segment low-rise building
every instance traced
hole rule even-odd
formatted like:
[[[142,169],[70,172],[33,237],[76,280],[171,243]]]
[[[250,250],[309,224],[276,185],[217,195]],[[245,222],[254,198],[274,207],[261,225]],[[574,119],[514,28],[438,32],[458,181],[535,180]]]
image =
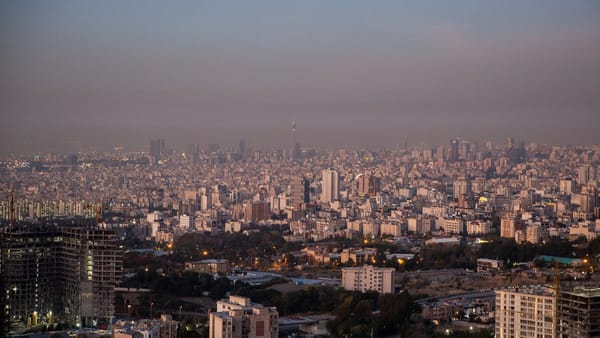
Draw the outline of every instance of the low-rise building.
[[[503,261],[501,260],[490,259],[484,258],[479,258],[481,259],[477,259],[477,271],[480,272],[485,271],[496,270],[496,271],[501,269],[503,265]]]
[[[185,269],[195,271],[202,273],[213,274],[227,274],[230,270],[230,264],[228,260],[224,259],[206,259],[206,260],[187,262],[185,264]]]
[[[375,248],[370,248],[356,249],[353,248],[349,249],[344,249],[341,254],[340,263],[345,264],[351,261],[358,265],[362,264],[367,263],[372,260],[375,256],[377,252]]]
[[[113,337],[116,338],[174,338],[178,337],[178,330],[179,322],[172,320],[171,315],[166,314],[162,314],[160,319],[142,319],[136,322],[123,321],[119,321],[114,328]]]

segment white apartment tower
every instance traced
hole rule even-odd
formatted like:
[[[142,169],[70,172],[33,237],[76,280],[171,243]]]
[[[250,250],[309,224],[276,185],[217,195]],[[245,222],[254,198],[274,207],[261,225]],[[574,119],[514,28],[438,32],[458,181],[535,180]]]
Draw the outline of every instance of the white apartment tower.
[[[364,265],[361,267],[354,267],[342,268],[342,285],[344,289],[351,291],[359,291],[363,292],[370,291],[375,291],[381,293],[393,293],[393,284],[394,268],[379,268],[369,265]]]
[[[322,183],[321,196],[320,201],[326,203],[324,202],[330,203],[336,200],[339,200],[339,177],[338,172],[332,169],[327,169],[322,171]]]
[[[179,227],[182,229],[186,230],[193,229],[194,227],[194,216],[192,215],[182,214],[184,215],[180,215],[180,220]]]
[[[534,337],[549,338],[556,337],[556,305],[554,292],[551,288],[542,286],[529,286],[525,287],[511,288],[501,290],[496,290],[495,337],[499,338],[518,337]]]

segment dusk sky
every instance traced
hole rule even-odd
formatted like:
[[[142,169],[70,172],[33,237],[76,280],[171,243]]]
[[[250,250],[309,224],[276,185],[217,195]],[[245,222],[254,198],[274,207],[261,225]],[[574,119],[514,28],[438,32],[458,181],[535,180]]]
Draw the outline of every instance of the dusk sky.
[[[308,1],[56,1],[1,1],[0,6],[0,138],[2,151],[19,150],[25,145],[32,151],[77,145],[147,147],[150,137],[163,137],[175,144],[220,142],[234,144],[244,137],[251,144],[286,144],[292,120],[297,121],[299,141],[308,145],[390,146],[404,142],[446,143],[448,138],[460,136],[477,140],[500,139],[509,136],[529,141],[555,143],[600,143],[600,1],[522,1]]]

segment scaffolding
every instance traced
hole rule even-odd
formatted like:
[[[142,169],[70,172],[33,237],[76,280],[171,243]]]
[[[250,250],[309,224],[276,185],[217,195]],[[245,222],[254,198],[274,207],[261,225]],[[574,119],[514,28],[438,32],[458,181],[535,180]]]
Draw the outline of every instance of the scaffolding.
[[[94,326],[100,322],[110,322],[114,313],[114,287],[120,281],[122,266],[122,255],[117,246],[115,235],[112,230],[86,227],[54,227],[50,228],[26,228],[15,230],[10,228],[0,232],[0,266],[2,273],[4,292],[7,297],[6,315],[15,320],[28,325],[36,325],[38,321],[61,321],[71,325]]]
[[[574,287],[570,290],[560,290],[558,298],[558,311],[559,315],[558,337],[568,338],[575,337],[579,338],[586,337],[600,337],[600,288],[596,286],[594,287],[578,286]]]

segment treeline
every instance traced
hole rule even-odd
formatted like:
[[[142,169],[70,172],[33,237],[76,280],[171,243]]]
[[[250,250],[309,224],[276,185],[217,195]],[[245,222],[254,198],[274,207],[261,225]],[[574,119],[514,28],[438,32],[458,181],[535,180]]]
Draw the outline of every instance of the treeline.
[[[271,288],[266,288],[262,286],[250,286],[244,284],[233,292],[237,295],[247,297],[266,306],[276,306],[281,316],[286,316],[301,313],[317,313],[330,312],[335,309],[336,292],[335,288],[326,286],[312,287],[302,290],[283,293]]]
[[[140,269],[134,276],[124,281],[122,287],[149,288],[153,293],[185,297],[192,297],[203,296],[206,292],[212,299],[219,299],[224,297],[226,293],[232,291],[233,285],[230,280],[225,277],[214,278],[213,276],[206,274],[201,274],[191,271],[184,271],[180,273],[176,273],[162,274],[155,271],[147,271]]]
[[[507,264],[509,263],[533,261],[537,256],[544,255],[565,257],[576,258],[574,257],[594,256],[600,253],[600,237],[589,242],[587,246],[573,246],[574,243],[564,239],[557,238],[553,238],[543,243],[539,244],[525,243],[517,244],[514,239],[503,238],[503,239],[495,240],[481,246],[477,254],[478,258],[489,258],[502,260]]]
[[[347,336],[356,337],[375,337],[388,335],[394,333],[405,333],[410,323],[409,319],[415,308],[415,306],[409,294],[405,292],[398,294],[383,294],[371,293],[349,292],[338,293],[336,301],[336,307],[333,312],[336,318],[328,323],[328,328],[333,335],[339,337]]]
[[[348,291],[327,286],[310,287],[302,290],[285,293],[281,293],[273,289],[260,287],[245,286],[234,291],[236,294],[247,297],[266,306],[276,306],[281,316],[287,316],[296,314],[325,313],[332,313],[336,318],[328,323],[330,332],[335,336],[341,337],[347,335],[354,337],[369,337],[401,332],[408,326],[409,318],[415,308],[414,304],[409,294],[405,292],[398,294],[379,294],[375,292],[368,292],[364,293]]]
[[[278,231],[272,231],[262,230],[258,232],[253,232],[247,235],[239,233],[227,233],[216,236],[210,236],[199,233],[188,233],[176,239],[173,247],[173,260],[180,261],[198,260],[208,258],[219,258],[228,259],[230,262],[237,263],[253,264],[254,258],[259,257],[267,258],[274,256],[281,256],[286,253],[292,251],[300,250],[303,246],[298,243],[286,242]]]

